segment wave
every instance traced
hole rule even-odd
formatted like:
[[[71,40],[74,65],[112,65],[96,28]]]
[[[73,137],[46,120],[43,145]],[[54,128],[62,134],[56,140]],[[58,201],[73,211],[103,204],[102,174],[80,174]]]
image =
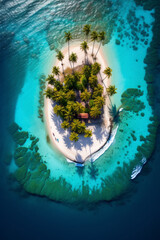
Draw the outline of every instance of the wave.
[[[146,164],[147,160],[145,157],[143,157],[140,163],[141,164],[136,165],[133,169],[131,176],[131,180],[135,179],[137,175],[141,172],[142,169],[144,164]]]

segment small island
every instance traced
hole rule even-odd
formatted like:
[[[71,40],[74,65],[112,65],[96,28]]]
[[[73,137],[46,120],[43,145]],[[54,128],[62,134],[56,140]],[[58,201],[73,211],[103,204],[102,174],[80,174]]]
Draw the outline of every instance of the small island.
[[[83,42],[70,45],[72,38],[71,32],[65,32],[65,39],[68,44],[62,51],[57,50],[57,60],[58,60],[52,70],[52,74],[48,75],[47,80],[47,88],[44,94],[46,96],[45,101],[45,119],[48,135],[48,140],[69,160],[74,161],[82,164],[86,159],[105,145],[111,134],[112,126],[112,118],[110,111],[112,106],[110,96],[116,93],[116,89],[114,85],[110,85],[110,78],[112,75],[112,70],[108,65],[105,60],[101,47],[105,39],[105,32],[103,31],[98,33],[95,31],[91,31],[91,26],[86,24],[83,28],[85,39]],[[95,44],[97,40],[99,44]]]

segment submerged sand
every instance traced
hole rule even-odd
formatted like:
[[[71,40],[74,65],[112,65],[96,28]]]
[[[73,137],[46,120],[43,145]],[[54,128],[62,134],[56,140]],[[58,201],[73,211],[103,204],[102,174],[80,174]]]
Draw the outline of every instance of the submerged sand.
[[[65,130],[61,128],[62,119],[54,113],[53,108],[55,103],[49,99],[45,97],[44,111],[45,121],[47,133],[50,139],[51,144],[55,150],[56,147],[68,160],[82,163],[86,160],[88,160],[90,156],[104,146],[108,138],[110,130],[110,118],[108,106],[110,105],[109,97],[106,97],[103,114],[99,120],[94,120],[86,124],[88,129],[91,129],[93,134],[91,138],[86,138],[83,136],[79,135],[79,140],[76,142],[72,142],[69,138],[70,134],[70,130]],[[84,52],[81,51],[80,47],[80,43],[75,43],[70,46],[70,53],[74,52],[77,54],[78,58],[77,62],[74,67],[81,66],[84,62]],[[99,80],[105,78],[105,76],[103,73],[104,69],[109,66],[108,65],[105,58],[103,54],[102,47],[97,55],[97,62],[101,64],[101,78],[99,75]],[[61,50],[65,56],[63,61],[64,65],[64,69],[71,66],[68,60],[68,47],[66,46]],[[91,57],[92,49],[92,44],[89,44],[88,57],[89,62],[93,62],[92,55]],[[106,87],[111,83],[107,77],[104,81]],[[56,61],[55,66],[58,66],[61,70],[61,63],[58,61]],[[98,45],[95,45],[94,52],[95,54],[98,49]],[[104,86],[104,95],[106,90]]]

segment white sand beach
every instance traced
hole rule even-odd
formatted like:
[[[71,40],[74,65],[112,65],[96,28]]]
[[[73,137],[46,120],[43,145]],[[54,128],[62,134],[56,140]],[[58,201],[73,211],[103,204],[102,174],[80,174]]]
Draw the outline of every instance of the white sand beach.
[[[45,97],[44,111],[46,130],[47,130],[47,134],[50,138],[50,142],[54,149],[57,148],[68,160],[79,162],[83,162],[87,159],[88,160],[90,156],[101,148],[106,142],[109,134],[110,126],[110,120],[109,122],[110,117],[108,107],[110,103],[108,97],[106,97],[104,108],[104,112],[100,119],[91,121],[91,123],[87,123],[87,128],[92,130],[93,134],[91,138],[87,138],[79,135],[79,139],[76,143],[69,140],[70,132],[71,131],[62,129],[61,127],[62,119],[54,113],[53,110],[54,103],[49,99]],[[83,64],[84,60],[84,52],[81,51],[79,41],[70,45],[70,53],[75,52],[78,57],[77,63],[75,63],[75,67]],[[104,69],[109,66],[103,54],[102,46],[97,55],[97,62],[101,64],[101,73],[102,79],[106,77],[103,73]],[[66,46],[61,50],[65,56],[63,61],[64,65],[64,69],[71,66],[68,60],[68,47]],[[93,62],[91,55],[92,49],[92,44],[89,44],[88,56],[89,62]],[[104,81],[106,87],[110,85],[110,81],[107,77]],[[59,66],[61,71],[61,63],[57,60],[54,66]],[[94,49],[94,53],[96,53],[98,49],[98,43]],[[105,89],[104,92],[105,95]]]

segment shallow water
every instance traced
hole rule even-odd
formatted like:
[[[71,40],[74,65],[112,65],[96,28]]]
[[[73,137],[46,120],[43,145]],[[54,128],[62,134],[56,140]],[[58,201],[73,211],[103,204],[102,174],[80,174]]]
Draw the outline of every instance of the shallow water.
[[[151,24],[154,19],[151,14],[154,11],[144,11],[140,6],[136,10],[136,15],[139,20],[138,24],[149,24],[147,45],[141,41],[137,41],[138,50],[133,50],[134,35],[124,36],[124,31],[130,32],[131,26],[126,19],[129,9],[133,10],[135,6],[133,1],[114,1],[112,6],[109,1],[89,1],[66,1],[0,1],[0,18],[1,24],[0,28],[1,60],[1,79],[0,83],[1,111],[1,150],[1,160],[14,149],[6,129],[15,120],[23,129],[40,138],[38,145],[42,156],[51,170],[51,176],[55,178],[62,176],[75,188],[81,187],[82,180],[92,188],[101,186],[101,178],[111,174],[117,166],[117,162],[122,155],[128,151],[127,155],[120,162],[120,167],[124,162],[128,162],[133,159],[139,142],[139,137],[142,133],[144,137],[148,134],[147,127],[151,114],[151,109],[146,99],[147,94],[146,89],[146,84],[143,80],[145,75],[143,60],[146,54],[146,51],[152,39],[152,28]],[[125,127],[123,122],[119,127],[125,131],[126,139],[120,138],[120,132],[118,132],[114,143],[109,150],[98,159],[95,163],[99,173],[95,180],[90,177],[88,173],[89,163],[87,163],[83,175],[79,174],[77,168],[73,165],[69,165],[62,156],[52,150],[46,143],[46,135],[44,125],[38,117],[39,80],[40,74],[49,74],[55,60],[55,51],[51,50],[62,46],[64,42],[62,38],[64,31],[70,29],[79,34],[77,38],[81,38],[80,28],[86,21],[92,23],[97,28],[101,28],[105,30],[111,40],[108,45],[103,46],[110,66],[113,70],[113,82],[118,87],[118,92],[112,100],[119,108],[121,94],[129,87],[137,87],[141,84],[141,88],[144,92],[142,99],[145,103],[145,117],[141,117],[129,119],[130,124],[129,129]],[[109,239],[117,239],[117,234],[122,235],[124,239],[132,239],[136,237],[138,239],[150,239],[152,232],[157,240],[156,233],[158,234],[158,219],[159,211],[158,204],[159,194],[156,198],[158,184],[158,167],[154,168],[158,161],[154,161],[153,168],[153,172],[145,178],[140,176],[139,190],[136,192],[132,191],[131,203],[126,204],[126,200],[124,200],[124,206],[116,206],[110,207],[109,205],[101,206],[97,213],[83,211],[81,212],[52,203],[42,199],[30,197],[25,199],[17,194],[8,189],[11,185],[7,181],[7,170],[1,162],[1,174],[2,178],[1,189],[3,193],[1,199],[1,203],[5,205],[2,211],[3,221],[2,239],[23,239],[31,238],[30,232],[33,232],[32,238],[38,235],[40,239],[52,237],[51,222],[55,223],[55,236],[60,236],[62,240],[66,234],[71,234],[71,237],[81,238],[83,233],[76,234],[76,229],[80,222],[89,239],[93,239],[99,237],[103,239],[108,233]],[[124,146],[128,143],[127,139],[133,129],[138,140],[134,142],[124,150]],[[122,20],[124,20],[121,44],[116,46],[115,40],[119,39],[117,30]],[[66,221],[70,214],[74,220],[71,226],[74,230],[70,232],[70,224]],[[24,223],[24,230],[18,233],[18,226],[22,226],[21,219],[27,219]],[[149,202],[153,202],[152,206],[153,210],[151,213]],[[108,229],[114,229],[114,225],[119,231],[112,231]],[[30,217],[34,212],[34,217],[30,223]],[[64,233],[62,234],[60,230],[63,225]],[[7,222],[11,232],[7,231]],[[143,222],[143,231],[141,231],[141,222]],[[137,228],[133,227],[138,220]],[[154,158],[158,158],[158,153],[156,153]],[[14,170],[14,163],[10,169]],[[125,229],[128,229],[125,236],[124,234]],[[54,222],[55,215],[58,221]],[[119,151],[119,142],[121,142],[121,146]],[[62,214],[64,219],[61,224]],[[113,154],[113,148],[117,149]],[[42,223],[38,220],[43,218]],[[36,224],[35,229],[31,226]],[[137,125],[140,126],[137,132]],[[115,226],[113,223],[117,219]],[[151,225],[153,220],[155,225]],[[39,227],[43,224],[43,229]],[[141,38],[140,33],[137,37]],[[120,220],[122,215],[123,222]],[[53,216],[50,211],[54,212]],[[97,220],[99,223],[97,227]]]

